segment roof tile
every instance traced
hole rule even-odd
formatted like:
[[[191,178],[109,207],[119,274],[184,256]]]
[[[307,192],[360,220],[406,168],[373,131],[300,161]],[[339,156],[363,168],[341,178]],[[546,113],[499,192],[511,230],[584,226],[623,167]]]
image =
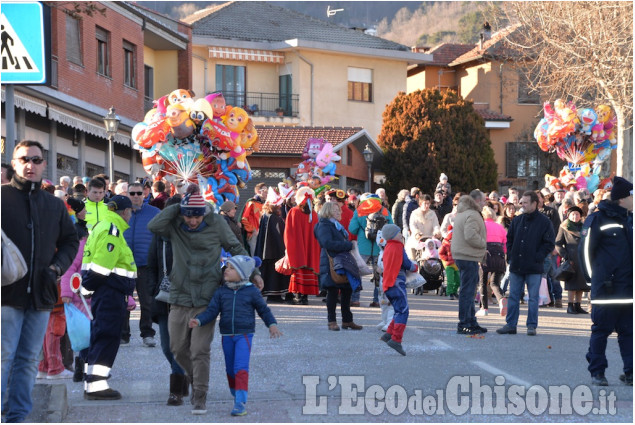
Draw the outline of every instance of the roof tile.
[[[486,40],[483,44],[483,48],[481,49],[478,43],[469,51],[460,56],[447,65],[452,66],[458,65],[475,60],[480,59],[487,55],[492,56],[500,55],[506,52],[503,41],[504,41],[505,37],[514,32],[518,27],[518,25],[512,25],[494,33],[489,40]]]
[[[479,109],[475,108],[477,113],[479,113],[484,120],[489,121],[513,121],[513,118],[511,116],[495,112],[488,109]]]
[[[306,143],[309,138],[323,138],[335,146],[363,130],[361,127],[293,127],[271,126],[256,126],[260,142],[257,154],[264,155],[276,155],[281,154],[295,156],[301,155]]]

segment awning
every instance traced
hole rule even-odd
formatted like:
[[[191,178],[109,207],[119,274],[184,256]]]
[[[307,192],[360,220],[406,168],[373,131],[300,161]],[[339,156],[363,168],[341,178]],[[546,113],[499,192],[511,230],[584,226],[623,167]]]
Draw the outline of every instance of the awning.
[[[283,53],[276,52],[268,50],[249,49],[225,47],[209,46],[209,57],[219,59],[228,59],[237,60],[283,64],[285,60],[285,57]]]
[[[51,104],[48,109],[50,119],[92,135],[106,139],[108,139],[108,135],[104,127],[103,122],[96,121],[69,110],[60,106]],[[130,137],[121,134],[117,134],[114,139],[115,142],[126,146],[131,146],[131,141]]]
[[[42,100],[32,96],[14,91],[14,102],[15,106],[21,109],[37,114],[41,116],[46,117],[47,113],[47,106],[46,102]],[[2,102],[5,102],[5,91],[3,88],[1,96]]]

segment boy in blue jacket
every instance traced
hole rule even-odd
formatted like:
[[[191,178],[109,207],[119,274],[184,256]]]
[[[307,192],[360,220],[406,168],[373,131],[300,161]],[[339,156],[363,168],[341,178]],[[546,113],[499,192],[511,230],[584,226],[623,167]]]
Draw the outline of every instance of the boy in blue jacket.
[[[228,382],[230,390],[235,400],[231,416],[242,416],[246,414],[245,405],[247,401],[249,362],[253,335],[255,331],[255,322],[254,309],[258,313],[269,329],[271,339],[279,337],[283,334],[278,330],[276,320],[259,291],[249,280],[254,268],[260,265],[260,261],[258,257],[251,258],[246,256],[239,255],[228,258],[224,276],[225,284],[216,291],[206,310],[190,320],[189,327],[203,326],[214,320],[220,312],[220,329]]]

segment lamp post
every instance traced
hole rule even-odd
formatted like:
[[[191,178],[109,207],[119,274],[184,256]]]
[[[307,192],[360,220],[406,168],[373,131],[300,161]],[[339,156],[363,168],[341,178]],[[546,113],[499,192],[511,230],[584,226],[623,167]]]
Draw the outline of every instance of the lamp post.
[[[362,151],[366,164],[367,162],[368,170],[368,180],[366,186],[366,192],[371,192],[372,188],[371,183],[372,185],[372,163],[374,154],[373,153],[369,148],[369,146],[367,143],[363,152]]]
[[[108,158],[109,178],[111,182],[114,181],[114,138],[117,133],[118,127],[120,122],[120,118],[115,114],[115,109],[112,105],[107,115],[103,118],[109,142],[108,147]]]

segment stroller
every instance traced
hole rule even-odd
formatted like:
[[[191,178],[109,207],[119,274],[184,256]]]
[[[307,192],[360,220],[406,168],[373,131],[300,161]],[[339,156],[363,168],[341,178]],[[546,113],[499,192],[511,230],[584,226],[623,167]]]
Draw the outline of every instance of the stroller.
[[[445,291],[444,282],[445,277],[443,264],[438,258],[431,258],[430,259],[418,261],[420,274],[423,276],[426,281],[424,285],[414,290],[414,295],[422,295],[426,291],[436,290],[438,295],[443,296]]]

